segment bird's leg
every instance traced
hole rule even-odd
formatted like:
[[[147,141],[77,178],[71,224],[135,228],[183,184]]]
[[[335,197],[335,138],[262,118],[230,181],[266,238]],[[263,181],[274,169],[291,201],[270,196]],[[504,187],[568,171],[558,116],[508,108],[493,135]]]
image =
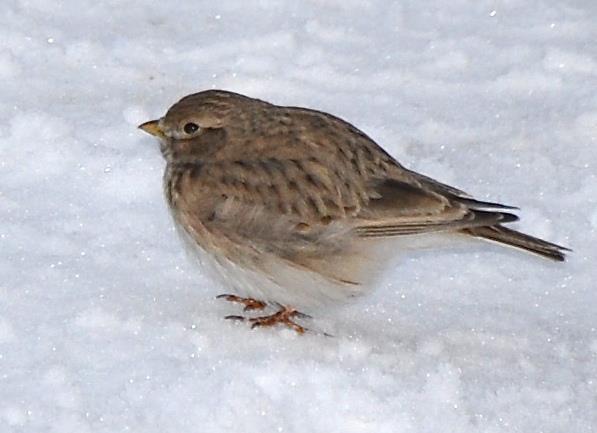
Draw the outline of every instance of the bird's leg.
[[[270,327],[278,324],[282,324],[294,330],[300,334],[306,333],[307,329],[293,321],[292,318],[310,318],[311,316],[300,312],[290,307],[276,304],[280,309],[271,315],[249,318],[237,315],[230,315],[225,317],[225,319],[247,321],[251,324],[251,328],[262,327]],[[218,299],[224,299],[231,302],[239,303],[244,305],[244,311],[262,310],[268,305],[264,302],[250,298],[245,298],[230,294],[223,294],[216,297]]]
[[[278,324],[282,324],[294,330],[299,334],[303,334],[307,329],[291,320],[296,317],[302,318],[303,317],[311,317],[292,308],[284,306],[279,306],[282,308],[277,312],[267,316],[263,316],[249,319],[252,329],[258,327],[270,327]]]
[[[265,302],[261,301],[251,298],[246,298],[240,297],[236,295],[230,294],[217,295],[216,299],[224,299],[231,302],[239,303],[244,305],[243,311],[261,310],[265,308],[267,304]]]

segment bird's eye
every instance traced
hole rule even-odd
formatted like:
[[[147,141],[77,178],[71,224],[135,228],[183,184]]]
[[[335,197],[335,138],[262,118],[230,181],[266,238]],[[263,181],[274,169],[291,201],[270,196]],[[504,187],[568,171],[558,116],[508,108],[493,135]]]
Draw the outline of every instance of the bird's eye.
[[[194,133],[199,130],[199,126],[196,124],[192,122],[189,122],[184,125],[183,129],[186,134],[190,135]]]

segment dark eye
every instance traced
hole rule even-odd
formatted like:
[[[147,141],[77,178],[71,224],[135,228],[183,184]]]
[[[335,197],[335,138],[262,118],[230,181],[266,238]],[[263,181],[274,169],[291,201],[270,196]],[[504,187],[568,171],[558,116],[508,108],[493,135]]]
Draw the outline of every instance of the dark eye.
[[[194,133],[198,130],[199,130],[199,126],[196,124],[192,122],[189,122],[184,125],[183,129],[185,133],[190,135]]]

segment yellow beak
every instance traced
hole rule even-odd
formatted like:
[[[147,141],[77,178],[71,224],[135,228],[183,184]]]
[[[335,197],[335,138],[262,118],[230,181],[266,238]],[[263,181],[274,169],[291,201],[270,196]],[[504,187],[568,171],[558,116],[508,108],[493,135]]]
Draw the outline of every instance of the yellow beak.
[[[159,126],[159,121],[157,120],[152,120],[139,125],[138,128],[149,134],[158,137],[163,137],[164,135],[163,131],[162,130]]]

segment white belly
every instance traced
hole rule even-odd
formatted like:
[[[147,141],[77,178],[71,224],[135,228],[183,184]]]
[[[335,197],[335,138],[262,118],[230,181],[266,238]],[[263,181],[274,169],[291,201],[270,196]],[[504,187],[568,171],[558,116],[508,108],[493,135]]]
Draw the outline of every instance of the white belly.
[[[211,279],[220,285],[224,293],[230,293],[263,301],[298,308],[315,307],[331,303],[337,303],[360,294],[365,290],[365,286],[341,284],[330,280],[316,273],[295,267],[280,258],[268,256],[263,258],[261,262],[263,269],[256,269],[243,266],[216,252],[206,251],[180,224],[176,224],[177,230],[193,260],[197,260],[201,265],[201,270]]]

